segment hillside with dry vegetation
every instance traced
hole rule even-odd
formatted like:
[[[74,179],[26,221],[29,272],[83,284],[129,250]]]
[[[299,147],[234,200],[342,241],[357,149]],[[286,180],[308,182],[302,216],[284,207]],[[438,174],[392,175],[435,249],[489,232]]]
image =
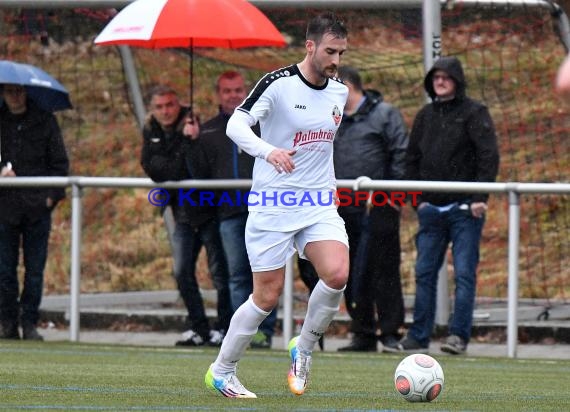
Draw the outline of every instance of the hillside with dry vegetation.
[[[495,121],[501,149],[500,181],[545,182],[568,181],[570,174],[570,103],[552,93],[552,80],[564,53],[547,15],[515,16],[490,19],[483,16],[468,17],[455,13],[442,38],[446,54],[456,54],[465,63],[470,95],[488,104]],[[102,22],[83,12],[68,16],[64,22],[85,28],[72,36],[68,27],[43,46],[35,36],[22,37],[3,26],[0,49],[6,58],[37,64],[56,76],[70,91],[75,110],[58,113],[71,159],[71,175],[87,176],[145,177],[139,163],[141,140],[117,48],[93,46],[92,40]],[[147,189],[85,188],[83,196],[82,292],[174,289],[168,240],[160,214],[147,201]],[[396,14],[362,11],[346,12],[350,35],[350,47],[344,61],[361,69],[366,86],[382,91],[384,98],[401,109],[407,124],[411,126],[415,113],[425,102],[422,84],[423,70],[421,40],[405,29]],[[570,208],[568,196],[523,196],[521,212],[521,297],[569,299],[570,294]],[[301,40],[306,13],[277,10],[270,15],[292,44],[285,49],[196,50],[194,65],[195,105],[203,120],[213,116],[217,110],[213,92],[214,78],[225,69],[243,70],[251,86],[264,72],[301,60],[304,54]],[[507,285],[507,260],[508,206],[506,195],[491,196],[490,208],[484,233],[479,279],[479,293],[484,296],[505,297]],[[171,83],[187,101],[189,65],[186,50],[132,49],[143,92],[157,82]],[[68,292],[70,261],[69,241],[71,204],[67,199],[55,213],[45,285],[47,294]],[[402,272],[405,292],[413,292],[414,239],[416,224],[413,211],[409,208],[403,211],[402,232]],[[202,286],[210,288],[208,273],[202,256],[198,267]]]

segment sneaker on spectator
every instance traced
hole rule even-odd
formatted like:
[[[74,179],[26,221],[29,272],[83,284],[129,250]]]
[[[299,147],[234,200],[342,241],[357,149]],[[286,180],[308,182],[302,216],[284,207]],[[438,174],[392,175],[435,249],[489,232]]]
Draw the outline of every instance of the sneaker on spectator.
[[[205,383],[207,387],[221,394],[226,397],[237,398],[257,398],[256,394],[246,389],[241,383],[234,372],[218,376],[214,375],[212,366],[211,364],[205,376]]]
[[[397,347],[399,352],[418,353],[429,353],[429,348],[420,345],[415,339],[408,335],[407,335],[399,342]]]
[[[338,348],[339,352],[377,352],[377,337],[373,336],[355,335],[349,344],[346,346]]]
[[[39,334],[35,325],[24,325],[22,328],[22,336],[24,340],[44,341],[42,340],[44,340],[43,336]]]
[[[223,330],[214,330],[214,329],[209,331],[209,338],[208,343],[207,341],[208,346],[220,347],[222,344],[225,335]]]
[[[250,348],[255,349],[270,349],[271,347],[272,341],[272,337],[260,331],[258,331],[252,338],[251,342],[250,343]]]
[[[380,338],[382,345],[382,352],[387,353],[395,353],[400,351],[399,348],[399,340],[393,335],[388,335],[384,337],[383,336]]]
[[[182,334],[182,340],[177,341],[174,346],[204,346],[205,342],[204,338],[196,332],[190,329]]]
[[[460,354],[464,354],[466,352],[467,344],[462,338],[456,335],[451,335],[447,337],[445,344],[444,342],[441,347],[441,351],[452,354],[456,355]]]

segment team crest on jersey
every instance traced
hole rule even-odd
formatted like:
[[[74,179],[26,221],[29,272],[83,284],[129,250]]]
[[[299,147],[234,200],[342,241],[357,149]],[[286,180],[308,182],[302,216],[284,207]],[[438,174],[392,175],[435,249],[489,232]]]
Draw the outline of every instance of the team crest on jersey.
[[[342,117],[342,115],[337,105],[335,105],[332,111],[332,115],[335,125],[336,126],[338,126],[340,124]]]

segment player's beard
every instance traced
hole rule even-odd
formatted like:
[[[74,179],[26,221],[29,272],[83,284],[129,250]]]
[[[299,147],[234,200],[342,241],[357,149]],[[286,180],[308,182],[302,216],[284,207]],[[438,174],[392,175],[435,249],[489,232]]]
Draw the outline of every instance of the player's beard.
[[[335,76],[337,72],[337,68],[335,64],[334,66],[329,66],[324,68],[323,71],[323,75],[326,77],[330,78]]]
[[[332,77],[336,75],[337,71],[337,67],[338,66],[334,65],[323,67],[314,57],[312,60],[314,72],[318,74],[320,78],[323,82],[327,79]]]

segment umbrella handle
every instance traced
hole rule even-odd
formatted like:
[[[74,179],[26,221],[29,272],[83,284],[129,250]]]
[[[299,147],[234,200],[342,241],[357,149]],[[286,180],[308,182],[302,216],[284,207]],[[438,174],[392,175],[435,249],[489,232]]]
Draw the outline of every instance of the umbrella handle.
[[[192,116],[193,110],[193,38],[190,38],[190,49],[189,53],[190,57],[190,70],[189,74],[190,80],[189,78],[190,88],[190,103],[189,112],[190,116]]]

